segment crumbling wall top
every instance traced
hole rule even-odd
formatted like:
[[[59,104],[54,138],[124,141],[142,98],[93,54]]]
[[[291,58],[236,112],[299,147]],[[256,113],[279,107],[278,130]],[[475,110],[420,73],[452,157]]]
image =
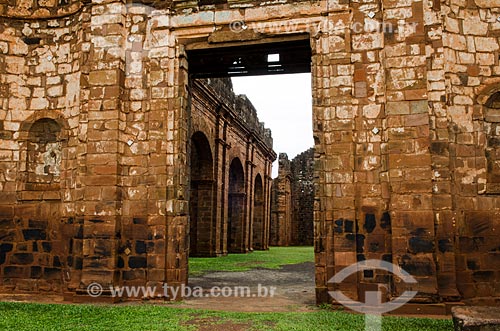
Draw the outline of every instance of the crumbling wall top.
[[[291,163],[286,153],[279,153],[278,164],[278,178],[282,177],[286,177],[291,175]]]
[[[232,83],[230,78],[213,78],[211,79],[200,79],[201,82],[211,88],[221,99],[225,103],[232,106],[233,115],[239,119],[247,128],[251,132],[265,144],[268,148],[272,149],[273,145],[273,141],[271,131],[270,129],[265,127],[264,123],[259,121],[256,109],[248,98],[244,95],[234,95]]]
[[[20,18],[29,19],[40,19],[55,18],[73,14],[82,8],[84,1],[80,0],[0,0],[0,17]]]

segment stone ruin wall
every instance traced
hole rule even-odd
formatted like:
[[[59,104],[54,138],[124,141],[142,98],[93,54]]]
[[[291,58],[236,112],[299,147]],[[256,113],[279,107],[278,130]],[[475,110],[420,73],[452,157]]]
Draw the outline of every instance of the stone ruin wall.
[[[82,174],[85,170],[85,157],[97,156],[91,152],[108,143],[104,141],[86,145],[89,120],[87,110],[90,91],[85,76],[89,68],[85,65],[89,55],[85,34],[90,18],[90,14],[80,13],[78,19],[71,17],[31,21],[6,18],[14,10],[18,15],[29,16],[23,8],[2,6],[2,15],[0,19],[1,77],[0,83],[1,141],[0,174],[1,180],[0,263],[1,275],[0,285],[4,290],[37,291],[60,291],[63,282],[78,286],[80,273],[83,266],[84,230],[82,218],[85,208],[83,201],[89,206],[101,199],[107,200],[118,188],[96,193],[83,186]],[[103,131],[117,125],[116,121],[101,125]],[[104,171],[105,166],[101,166],[101,170],[96,167],[93,171]],[[50,16],[42,7],[38,13],[45,13]]]
[[[279,154],[279,166],[278,177],[273,180],[271,207],[271,232],[270,237],[272,246],[292,246],[313,245],[313,241],[314,233],[313,229],[314,201],[314,149],[312,148],[300,154],[290,161],[285,153]]]
[[[167,234],[165,214],[176,208],[185,214],[185,205],[166,201],[167,194],[172,194],[173,169],[167,167],[177,162],[166,142],[174,127],[174,118],[167,116],[165,109],[174,107],[177,101],[166,98],[174,93],[173,85],[174,75],[174,59],[154,60],[144,58],[138,43],[126,41],[121,30],[127,23],[129,31],[146,33],[145,13],[125,18],[120,15],[120,4],[84,6],[79,2],[72,12],[38,10],[26,21],[24,12],[0,17],[1,127],[0,174],[1,178],[0,235],[0,288],[5,291],[49,292],[64,293],[71,301],[74,293],[86,295],[86,284],[97,282],[106,287],[111,284],[146,285],[162,284],[167,279],[181,279],[187,275],[187,265],[181,266],[176,259],[187,260],[188,240],[182,233],[174,245],[174,233]],[[240,149],[245,167],[261,173],[265,186],[270,187],[270,166],[273,157],[271,133],[257,119],[255,109],[244,96],[234,96],[230,87],[216,80],[196,91],[206,103],[219,108],[222,101],[226,126],[234,137],[225,142],[234,152]],[[266,149],[255,146],[255,161],[246,163],[247,140],[257,139]],[[205,119],[214,142],[220,138],[215,136],[215,123]],[[173,249],[183,249],[186,256],[174,254]],[[167,263],[175,268],[167,276]],[[112,14],[99,18],[109,8]],[[239,127],[231,127],[235,121],[239,123]],[[2,4],[2,10],[12,10]]]
[[[291,231],[292,209],[293,208],[291,190],[292,181],[290,161],[286,153],[280,153],[278,160],[278,176],[272,181],[271,196],[271,216],[270,239],[270,246],[288,246],[291,241],[292,235]]]
[[[291,162],[291,169],[292,175],[295,180],[292,183],[293,216],[292,223],[292,238],[293,236],[292,245],[313,245],[314,235],[313,225],[314,213],[314,149],[312,148],[294,157]]]
[[[336,287],[327,281],[338,271],[360,260],[375,258],[395,262],[416,277],[419,303],[458,300],[496,303],[500,296],[498,164],[498,94],[500,82],[499,50],[500,4],[497,0],[369,1],[291,1],[278,4],[233,0],[217,5],[182,0],[158,4],[158,10],[150,11],[140,6],[129,8],[121,1],[66,2],[48,7],[28,0],[0,2],[0,90],[2,139],[0,143],[1,220],[0,262],[13,253],[20,265],[2,265],[2,287],[14,286],[6,275],[23,275],[15,285],[27,290],[32,289],[32,277],[47,273],[39,287],[54,291],[63,280],[71,290],[83,289],[92,281],[116,285],[123,279],[118,268],[119,249],[129,236],[141,237],[148,249],[146,277],[137,279],[144,285],[179,285],[187,282],[188,184],[188,79],[189,61],[184,48],[228,29],[230,21],[281,23],[294,19],[296,32],[306,32],[312,48],[313,116],[315,143],[315,197],[314,214],[317,302],[330,302],[328,291]],[[344,293],[356,299],[361,289],[375,283],[387,284],[390,296],[398,296],[409,287],[381,271],[360,273],[341,286]],[[52,147],[40,149],[40,144],[52,144],[55,138],[62,146],[60,178],[58,184],[44,182],[58,171],[53,166],[24,169],[28,155],[34,160],[54,160]],[[259,42],[260,37],[288,37],[290,32],[278,24],[257,34],[243,34],[226,41],[234,43]],[[369,23],[399,26],[396,30],[371,31],[354,29]],[[33,144],[27,143],[32,122],[48,117],[31,136],[39,139]],[[334,22],[337,28],[331,31],[321,28],[325,22]],[[11,8],[23,4],[19,14]],[[143,248],[133,246],[134,255]],[[41,268],[23,267],[34,263]]]
[[[202,153],[210,151],[213,165],[217,170],[213,176],[201,178],[200,184],[206,188],[196,198],[191,190],[190,202],[197,205],[190,208],[191,226],[194,222],[194,214],[198,215],[202,209],[207,221],[202,226],[192,230],[198,232],[198,237],[191,237],[191,248],[197,242],[202,245],[196,252],[192,249],[193,256],[218,256],[233,252],[245,253],[255,249],[264,250],[268,248],[270,192],[271,180],[271,165],[276,156],[272,148],[273,142],[271,133],[258,118],[256,110],[246,96],[233,94],[231,79],[197,79],[192,82],[192,90],[190,122],[191,134],[201,133],[206,137],[207,146],[198,146]],[[239,193],[243,193],[248,199],[238,199],[235,208],[244,211],[241,228],[236,229],[241,233],[240,244],[231,251],[226,237],[231,231],[228,227],[228,209],[233,208],[227,194],[231,194],[231,172],[230,165],[236,158],[243,168],[244,183]],[[195,157],[191,157],[190,170],[195,172],[193,162]],[[197,179],[191,173],[191,181]],[[191,144],[191,152],[196,147]]]

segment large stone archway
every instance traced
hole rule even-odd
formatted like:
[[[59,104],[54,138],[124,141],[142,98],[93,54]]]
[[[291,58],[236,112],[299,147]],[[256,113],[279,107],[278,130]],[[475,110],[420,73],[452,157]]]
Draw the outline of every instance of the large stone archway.
[[[238,158],[234,158],[230,164],[229,173],[228,209],[227,228],[227,245],[229,253],[245,253],[249,250],[246,244],[245,231],[246,226],[245,212],[247,200],[244,187],[245,175],[241,162]]]
[[[394,262],[416,277],[419,302],[483,298],[498,299],[498,233],[500,210],[498,193],[488,190],[487,158],[484,154],[485,140],[497,124],[475,97],[499,82],[498,53],[500,49],[494,19],[498,10],[484,1],[450,4],[445,1],[379,1],[366,3],[350,1],[210,2],[176,1],[147,5],[113,0],[84,2],[73,0],[61,8],[49,5],[42,8],[27,0],[19,11],[13,3],[1,9],[1,76],[2,125],[0,210],[9,244],[23,239],[20,233],[43,233],[31,219],[49,222],[60,248],[74,251],[63,266],[51,252],[48,277],[60,276],[64,290],[83,294],[87,285],[96,281],[105,286],[140,282],[153,286],[179,286],[187,282],[189,242],[190,75],[197,68],[191,55],[200,50],[216,53],[228,48],[258,47],[278,53],[292,43],[309,44],[315,147],[315,203],[314,217],[317,302],[330,302],[328,280],[338,271],[358,261],[375,258]],[[18,130],[35,114],[49,110],[62,114],[67,124],[68,141],[62,162],[61,185],[56,204],[42,204],[43,194],[27,192],[16,181],[25,168]],[[23,282],[37,266],[30,251],[22,263],[8,245],[0,255],[0,272],[3,282],[35,291],[38,281]],[[407,287],[383,272],[359,272],[341,290],[352,298],[362,297],[363,290],[381,283],[389,288],[388,298],[401,294]],[[240,159],[245,176],[244,193],[251,196],[253,163],[251,157]],[[214,153],[235,153],[227,142],[218,136]],[[245,148],[237,153],[251,156],[251,139],[247,137]],[[284,55],[281,69],[294,68]]]
[[[215,242],[214,236],[216,231],[213,220],[215,206],[213,205],[214,185],[214,167],[212,154],[210,145],[207,138],[203,133],[198,131],[194,133],[191,139],[191,145],[190,170],[191,174],[190,183],[190,207],[189,211],[190,221],[190,235],[189,256],[209,256],[213,255]]]

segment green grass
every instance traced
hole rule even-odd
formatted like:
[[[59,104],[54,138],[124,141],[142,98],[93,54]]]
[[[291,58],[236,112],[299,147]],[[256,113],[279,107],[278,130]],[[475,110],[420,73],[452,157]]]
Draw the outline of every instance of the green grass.
[[[257,268],[278,269],[283,265],[303,263],[304,262],[314,262],[314,252],[313,247],[272,247],[267,251],[257,251],[247,254],[230,254],[226,256],[213,258],[189,258],[189,272],[190,276],[199,276],[211,271],[246,271]]]
[[[0,330],[86,330],[90,331],[115,330],[125,331],[130,330],[197,330],[198,326],[213,325],[213,329],[220,330],[228,329],[227,323],[243,324],[247,330],[298,330],[302,331],[331,330],[364,330],[364,316],[335,311],[319,310],[313,312],[287,313],[251,313],[217,312],[177,308],[171,305],[152,305],[148,304],[120,306],[94,305],[64,305],[2,302],[0,306]],[[453,330],[451,320],[439,320],[414,318],[384,317],[382,330],[412,331],[426,331],[437,330],[442,331]]]
[[[237,324],[237,330],[266,330],[275,331],[295,330],[302,331],[331,330],[364,331],[364,316],[326,309],[320,309],[310,312],[286,312],[264,313],[230,312],[220,312],[179,308],[174,304],[94,305],[69,305],[0,302],[0,330],[41,330],[45,331],[60,330],[77,330],[92,331],[115,330],[123,331],[134,330],[196,330],[201,326],[211,330],[226,330]],[[266,268],[275,269],[285,265],[313,261],[313,247],[287,247],[285,248],[273,248],[269,251],[257,251],[250,254],[235,254],[218,258],[190,258],[190,273],[199,275],[209,271],[243,271],[255,268]],[[384,317],[383,331],[453,331],[452,320],[438,320],[418,318]]]

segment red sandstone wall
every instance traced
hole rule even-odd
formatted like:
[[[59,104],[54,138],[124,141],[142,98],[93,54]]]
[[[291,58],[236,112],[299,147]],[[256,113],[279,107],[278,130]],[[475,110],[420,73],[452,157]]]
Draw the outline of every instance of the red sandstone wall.
[[[313,245],[314,232],[313,228],[314,200],[314,149],[311,148],[295,157],[291,162],[291,170],[293,178],[292,183],[292,245]]]
[[[286,154],[280,153],[278,177],[273,180],[271,208],[271,245],[276,246],[303,245],[312,245],[314,236],[313,223],[314,201],[314,185],[313,181],[314,167],[314,150],[311,149],[296,156],[293,160],[289,161]]]
[[[176,1],[171,5],[179,11],[171,15],[165,11],[151,12],[139,6],[127,12],[122,2],[90,3],[75,12],[48,8],[26,1],[20,16],[64,15],[50,20],[23,21],[7,16],[10,4],[1,6],[0,50],[1,102],[0,181],[1,185],[0,268],[2,286],[29,290],[57,288],[64,281],[72,291],[93,281],[109,284],[146,281],[150,286],[167,280],[174,286],[187,281],[189,217],[189,61],[184,48],[214,36],[214,28],[226,28],[233,19],[245,19],[248,23],[281,21],[283,17],[298,19],[297,31],[311,35],[315,149],[315,238],[317,295],[319,303],[331,300],[327,292],[335,287],[327,282],[338,270],[369,257],[387,259],[410,271],[418,280],[419,300],[423,302],[481,298],[495,302],[499,296],[498,241],[499,209],[497,183],[497,107],[490,100],[500,85],[498,25],[496,4],[478,0],[465,3],[409,1],[350,2],[302,2],[260,5],[228,1],[226,14],[213,19],[212,11],[193,2]],[[30,167],[26,168],[31,124],[42,118],[51,118],[60,125],[61,161],[60,190],[33,190],[53,184],[29,185]],[[357,274],[341,289],[354,298],[371,283],[385,283],[395,297],[406,288],[383,273]],[[393,31],[354,31],[353,26],[370,22],[402,25]],[[210,38],[219,42],[254,42],[262,35],[246,33],[230,40]],[[226,150],[230,157],[248,153],[248,146]],[[320,26],[324,20],[338,23],[337,29],[328,32]],[[52,147],[43,146],[41,155],[31,148],[33,158],[41,160]],[[279,27],[265,33],[282,37],[290,31]],[[49,172],[37,175],[45,178],[55,175],[53,164],[47,164]],[[243,166],[248,172],[253,165],[245,159]],[[235,142],[239,135],[228,134]]]

